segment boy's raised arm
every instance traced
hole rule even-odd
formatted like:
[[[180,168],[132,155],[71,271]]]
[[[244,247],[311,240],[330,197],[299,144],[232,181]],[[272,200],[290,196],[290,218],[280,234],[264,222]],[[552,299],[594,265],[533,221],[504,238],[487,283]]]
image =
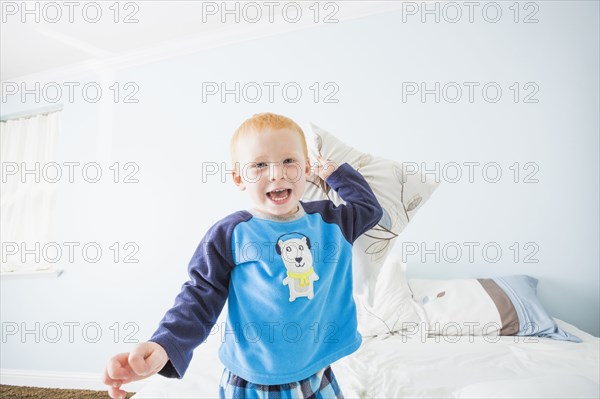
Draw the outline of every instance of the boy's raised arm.
[[[339,195],[346,203],[346,205],[341,205],[328,210],[328,216],[340,224],[349,242],[352,243],[361,235],[376,225],[381,219],[383,215],[383,211],[375,195],[364,177],[351,166],[347,163],[343,163],[336,168],[325,180]]]

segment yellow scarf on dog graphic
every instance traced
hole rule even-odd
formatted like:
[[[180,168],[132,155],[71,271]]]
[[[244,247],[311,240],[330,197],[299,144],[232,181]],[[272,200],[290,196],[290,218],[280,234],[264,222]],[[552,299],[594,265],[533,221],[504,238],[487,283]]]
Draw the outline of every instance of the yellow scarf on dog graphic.
[[[301,273],[293,273],[288,271],[287,274],[288,277],[291,277],[295,279],[300,279],[300,286],[303,287],[310,285],[309,276],[314,273],[314,270],[312,266],[307,272]]]

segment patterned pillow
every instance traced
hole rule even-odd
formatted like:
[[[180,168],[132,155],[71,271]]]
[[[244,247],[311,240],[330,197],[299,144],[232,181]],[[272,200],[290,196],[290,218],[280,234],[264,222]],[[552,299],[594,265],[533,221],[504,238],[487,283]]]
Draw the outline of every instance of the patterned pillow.
[[[361,334],[365,337],[392,334],[402,331],[410,330],[411,334],[417,333],[426,319],[420,306],[414,302],[406,277],[406,264],[392,254],[385,259],[376,283],[373,307],[364,301],[357,303],[360,307],[357,311],[358,327]]]
[[[428,324],[427,328],[429,335],[508,335],[545,337],[560,340],[582,342],[580,338],[560,329],[554,320],[545,310],[537,297],[537,279],[524,275],[516,275],[502,277],[471,279],[443,280],[408,279],[414,301],[422,306]]]
[[[317,154],[341,166],[345,161],[362,174],[371,187],[383,209],[384,215],[379,224],[358,238],[353,247],[353,261],[354,293],[371,306],[373,305],[375,286],[379,272],[387,255],[395,243],[395,238],[400,234],[437,187],[437,183],[410,167],[397,162],[361,152],[341,141],[333,135],[311,123],[308,130],[313,138],[308,140],[312,158]],[[303,200],[331,199],[337,205],[345,202],[327,184],[314,174],[312,184],[308,184]]]

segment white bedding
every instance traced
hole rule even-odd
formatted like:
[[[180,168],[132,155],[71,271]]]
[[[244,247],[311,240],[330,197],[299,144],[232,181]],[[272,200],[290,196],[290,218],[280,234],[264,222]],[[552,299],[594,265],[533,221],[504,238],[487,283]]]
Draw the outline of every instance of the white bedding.
[[[416,335],[409,338],[396,335],[385,338],[366,338],[359,351],[331,365],[346,398],[446,397],[451,398],[519,397],[566,398],[600,398],[600,339],[592,336],[563,321],[556,319],[560,327],[580,337],[584,342],[578,343],[533,337],[440,337],[424,338]],[[220,339],[219,335],[213,335],[196,350],[190,367],[183,380],[158,377],[149,382],[134,398],[218,398],[218,385],[223,367],[217,356]]]

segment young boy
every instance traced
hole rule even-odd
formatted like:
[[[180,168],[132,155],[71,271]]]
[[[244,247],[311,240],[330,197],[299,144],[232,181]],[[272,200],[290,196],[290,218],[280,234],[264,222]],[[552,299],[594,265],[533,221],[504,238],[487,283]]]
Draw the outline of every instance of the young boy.
[[[357,330],[356,310],[352,295],[352,242],[382,219],[382,210],[375,196],[362,176],[347,164],[319,168],[317,174],[339,193],[347,205],[336,206],[329,200],[300,202],[311,168],[305,139],[301,128],[288,117],[263,112],[246,120],[236,131],[231,142],[231,153],[235,168],[233,182],[250,196],[253,208],[231,214],[211,227],[194,254],[188,268],[190,278],[148,342],[139,344],[130,352],[114,356],[107,365],[103,378],[112,398],[123,398],[126,394],[121,385],[158,373],[164,376],[182,378],[191,360],[193,350],[207,338],[224,305],[228,301],[227,325],[218,357],[225,366],[220,385],[220,397],[235,398],[289,397],[294,398],[343,398],[329,364],[357,350],[362,339]],[[319,158],[322,166],[327,161]]]

